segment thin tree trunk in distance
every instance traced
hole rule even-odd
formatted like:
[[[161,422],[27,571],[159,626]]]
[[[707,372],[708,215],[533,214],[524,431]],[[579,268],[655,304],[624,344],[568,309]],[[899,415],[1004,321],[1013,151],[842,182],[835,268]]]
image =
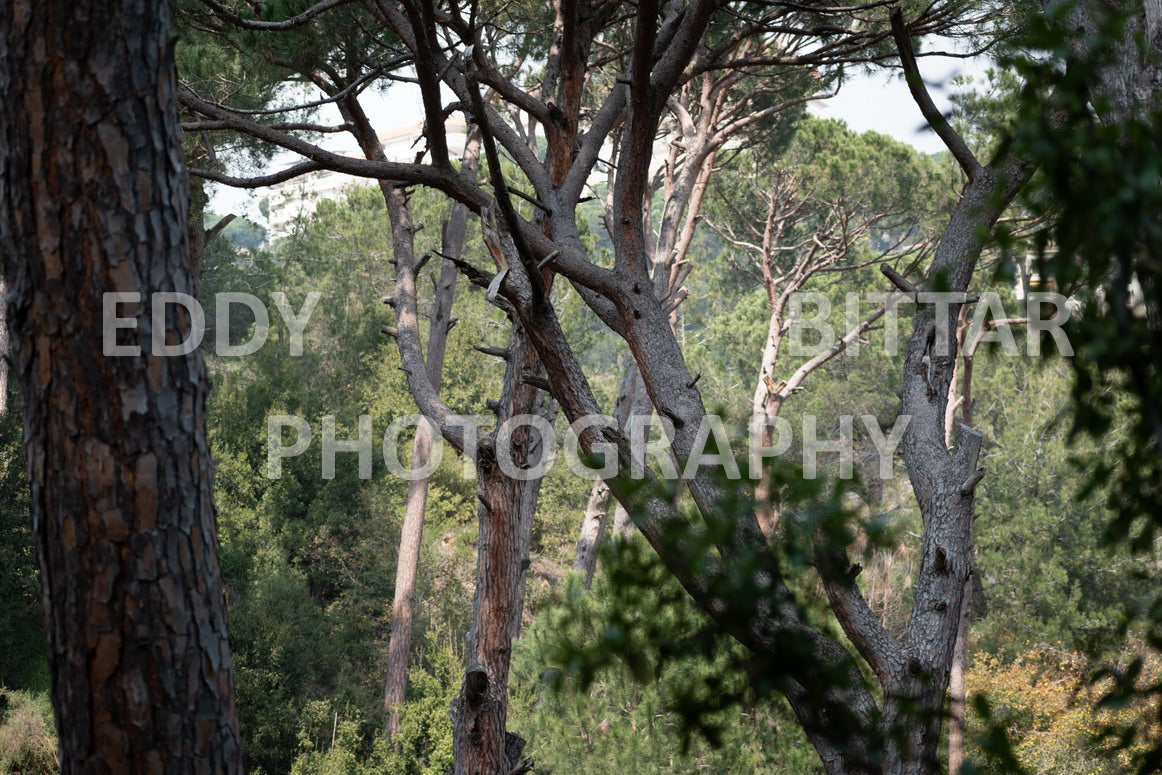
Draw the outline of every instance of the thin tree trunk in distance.
[[[971,609],[972,581],[971,577],[965,581],[961,611],[953,654],[949,685],[950,703],[950,717],[948,749],[949,753],[949,775],[961,775],[964,763],[964,727],[966,702],[965,685],[965,665],[967,653],[968,628]]]
[[[964,766],[964,730],[966,699],[965,676],[969,628],[971,619],[974,586],[980,582],[974,569],[965,583],[961,610],[953,652],[949,686],[950,707],[948,756],[950,775],[959,775]],[[975,352],[980,342],[979,336],[975,339],[966,341],[968,325],[965,321],[967,314],[962,311],[958,340],[961,346],[962,357],[955,363],[950,388],[950,396],[946,413],[946,439],[951,447],[956,408],[961,410],[963,425],[973,427],[972,377]],[[993,319],[988,322],[987,328],[993,330],[1003,326],[1026,324],[1028,319]],[[969,554],[974,552],[974,521],[969,526]],[[954,402],[952,395],[960,381],[960,394]]]
[[[591,587],[601,540],[604,534],[611,494],[608,485],[601,479],[594,482],[587,502],[572,569],[583,574],[586,589]]]
[[[19,1],[0,4],[0,254],[5,253],[11,298],[7,310],[16,378],[21,381],[33,527],[38,553],[62,773],[230,773],[243,771],[212,498],[212,467],[203,418],[209,381],[199,352],[164,356],[151,353],[151,298],[156,292],[192,292],[186,226],[188,190],[181,154],[169,7],[168,3]],[[114,312],[137,326],[117,331],[116,344],[142,348],[139,354],[103,354],[103,297],[106,292],[141,293],[141,302],[122,302]],[[196,328],[184,306],[167,306],[161,340],[172,346],[184,342]]]
[[[429,478],[410,481],[397,562],[385,686],[384,702],[388,717],[385,733],[389,740],[399,732],[401,719],[400,708],[405,699],[408,680],[408,669],[415,604],[415,587],[422,539],[424,515],[429,486]],[[434,388],[438,391],[441,382],[457,274],[455,264],[444,260],[437,283],[436,304],[429,331],[426,369]],[[444,233],[442,251],[445,255],[459,257],[465,241],[468,212],[464,205],[456,204]],[[426,420],[417,427],[412,454],[412,470],[425,469],[429,462],[433,431]],[[479,146],[477,140],[470,140],[465,155],[465,166],[474,170]]]

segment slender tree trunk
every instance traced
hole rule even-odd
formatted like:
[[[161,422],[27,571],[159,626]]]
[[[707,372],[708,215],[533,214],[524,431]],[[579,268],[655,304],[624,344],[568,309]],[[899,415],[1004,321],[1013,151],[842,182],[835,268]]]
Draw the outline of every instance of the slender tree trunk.
[[[411,640],[415,603],[415,585],[422,542],[423,520],[429,488],[429,478],[410,481],[401,535],[394,592],[383,705],[388,715],[384,734],[389,740],[399,732],[401,721],[400,709],[406,697]],[[445,260],[442,265],[436,289],[436,306],[430,324],[426,362],[408,366],[424,368],[430,388],[438,393],[442,378],[448,335],[455,322],[451,316],[457,270],[452,260]],[[409,261],[414,251],[414,232],[405,196],[401,197],[388,181],[379,181],[393,230],[409,232],[392,236],[397,252],[405,251]],[[349,97],[338,103],[343,116],[355,126],[360,146],[366,158],[381,161],[387,157],[361,105],[356,99]],[[444,255],[458,260],[465,244],[468,213],[466,205],[456,203],[443,234],[441,247]],[[427,421],[417,427],[413,446],[411,468],[415,471],[426,467],[430,460],[433,428]],[[469,133],[463,156],[463,169],[466,174],[475,175],[478,165],[480,146],[479,132]]]
[[[192,291],[186,234],[187,180],[181,157],[169,5],[143,2],[16,2],[0,6],[0,238],[12,297],[7,310],[16,376],[22,383],[32,513],[46,614],[53,701],[63,773],[242,772],[242,760],[212,499],[212,465],[203,422],[208,379],[198,351],[167,357],[151,354],[151,294]],[[141,347],[140,355],[103,355],[103,295],[108,292],[140,293],[143,301],[122,303],[115,312],[137,325],[117,332],[116,343]],[[186,340],[195,326],[183,307],[168,306],[159,339],[174,345]]]
[[[608,508],[611,498],[610,489],[604,481],[599,479],[593,484],[583,517],[582,526],[576,549],[573,570],[583,574],[586,590],[591,587],[601,540],[605,530]]]
[[[633,527],[627,511],[616,499],[612,498],[610,489],[604,481],[598,480],[593,485],[586,507],[576,551],[573,569],[584,574],[586,589],[590,588],[595,571],[601,540],[609,523],[608,514],[611,503],[614,508],[614,517],[611,530],[614,535],[623,535]],[[627,429],[634,418],[648,416],[652,409],[635,362],[631,358],[624,370],[619,392],[615,402],[614,416],[620,429]]]
[[[769,318],[768,331],[761,355],[759,375],[752,401],[753,418],[765,418],[761,434],[761,444],[769,447],[773,440],[773,427],[769,424],[777,417],[783,401],[778,385],[774,382],[775,366],[779,351],[783,332],[783,300],[779,299]],[[761,530],[768,539],[773,535],[778,523],[779,515],[772,498],[772,468],[764,464],[755,487],[755,513]],[[768,287],[768,294],[773,297],[773,288]]]
[[[954,649],[949,683],[950,705],[949,740],[948,745],[949,771],[950,775],[958,775],[962,772],[965,759],[964,742],[964,730],[966,699],[965,686],[965,668],[967,653],[968,632],[972,593],[972,578],[965,582],[961,612]]]
[[[397,561],[385,687],[384,703],[387,714],[386,735],[389,740],[399,732],[401,720],[400,707],[405,700],[408,681],[408,670],[415,602],[415,589],[422,539],[424,515],[429,488],[429,478],[410,481]],[[441,383],[448,336],[452,325],[451,315],[457,271],[452,261],[444,261],[437,284],[436,305],[429,331],[426,368],[434,388],[438,391]],[[456,204],[444,233],[442,248],[444,255],[459,257],[465,242],[468,212],[464,205]],[[434,429],[425,421],[417,427],[412,453],[412,470],[420,470],[428,466]],[[474,137],[468,142],[464,156],[464,167],[475,171],[480,142]]]
[[[424,513],[428,491],[428,479],[416,479],[409,483],[405,515],[401,533],[396,571],[385,685],[384,705],[388,715],[385,733],[389,740],[399,732],[401,720],[401,708],[406,696],[411,638],[414,614],[415,588],[422,538]],[[429,463],[432,438],[431,426],[426,422],[421,422],[417,428],[412,451],[412,468],[416,471]]]
[[[454,772],[458,775],[506,775],[520,767],[524,741],[506,731],[508,694],[507,682],[514,634],[518,630],[528,563],[532,513],[536,505],[539,481],[528,475],[512,476],[513,468],[506,470],[499,454],[509,453],[516,468],[522,470],[537,460],[542,440],[527,425],[512,429],[512,440],[500,445],[497,431],[468,445],[461,429],[451,430],[448,408],[441,403],[419,356],[415,296],[414,227],[404,191],[385,182],[382,188],[391,218],[397,274],[397,309],[400,326],[396,336],[414,397],[424,412],[458,448],[473,456],[476,462],[479,534],[473,622],[467,638],[467,665],[460,695],[452,702]],[[506,355],[507,366],[497,412],[498,430],[510,418],[536,413],[541,404],[538,388],[529,383],[542,368],[524,327],[514,320]],[[505,234],[502,250],[517,263],[511,241]]]

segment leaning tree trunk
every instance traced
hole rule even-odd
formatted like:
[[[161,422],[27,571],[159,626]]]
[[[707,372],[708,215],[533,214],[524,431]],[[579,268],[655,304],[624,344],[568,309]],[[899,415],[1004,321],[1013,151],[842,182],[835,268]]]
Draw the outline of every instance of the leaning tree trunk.
[[[22,384],[33,527],[37,543],[62,773],[240,772],[242,761],[211,490],[211,459],[205,435],[206,372],[198,351],[168,357],[152,354],[151,295],[192,291],[186,233],[187,182],[181,156],[169,7],[165,2],[19,2],[0,5],[0,235],[11,293],[8,316],[16,377]],[[103,355],[103,294],[110,292],[141,293],[142,302],[121,304],[116,313],[137,325],[119,332],[114,343],[142,349],[138,355]],[[158,339],[169,344],[184,342],[196,326],[184,309],[170,305]]]
[[[405,699],[408,682],[408,670],[415,602],[415,587],[422,540],[424,515],[429,488],[429,478],[410,481],[401,534],[395,581],[385,687],[384,703],[388,716],[385,733],[389,740],[399,732],[401,720],[400,709]],[[437,392],[441,383],[448,336],[453,324],[451,317],[457,271],[452,261],[444,261],[437,281],[436,306],[430,323],[426,365],[429,379]],[[455,204],[443,235],[442,250],[444,255],[459,258],[465,242],[468,212],[463,204]],[[425,421],[417,427],[412,454],[412,470],[420,470],[428,467],[434,428]],[[466,148],[464,164],[466,169],[475,170],[479,147],[478,139],[472,138]]]

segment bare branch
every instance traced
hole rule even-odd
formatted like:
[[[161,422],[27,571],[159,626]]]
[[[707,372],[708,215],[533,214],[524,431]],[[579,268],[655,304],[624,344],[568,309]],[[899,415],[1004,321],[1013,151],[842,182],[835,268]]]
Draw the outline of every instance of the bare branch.
[[[903,17],[902,11],[898,7],[891,10],[890,17],[893,35],[905,74],[907,84],[914,100],[925,118],[956,160],[970,180],[976,176],[982,167],[961,136],[952,126],[948,120],[936,107],[923,82]]]
[[[918,289],[909,281],[903,277],[893,268],[887,264],[881,264],[880,269],[887,279],[901,291],[910,296],[914,302],[918,302]]]
[[[212,227],[205,232],[205,239],[207,243],[212,240],[217,236],[236,218],[236,214],[228,214],[222,218]]]
[[[305,110],[336,102],[359,91],[377,77],[383,76],[386,71],[407,63],[408,58],[399,58],[370,71],[336,93],[325,98],[305,103],[282,107],[259,109],[240,109],[212,103],[197,95],[195,91],[187,84],[183,84],[184,90],[196,97],[202,103],[214,105],[222,110],[239,115],[268,115]],[[192,109],[198,110],[196,106],[186,105]]]
[[[345,132],[351,130],[351,125],[347,123],[336,125],[324,125],[308,123],[283,122],[270,124],[272,128],[282,131],[306,131],[318,133],[336,133]],[[191,121],[181,123],[182,130],[188,132],[222,130],[231,129],[230,125],[223,121]]]
[[[234,13],[229,9],[214,0],[200,0],[203,4],[212,9],[217,16],[240,28],[251,30],[280,31],[290,30],[302,26],[327,10],[346,4],[353,0],[324,0],[291,18],[276,22],[246,19]]]
[[[189,168],[189,173],[194,176],[236,188],[251,189],[275,185],[308,173],[324,169],[323,165],[312,161],[306,161],[291,166],[280,172],[261,176],[249,177],[240,177],[227,175],[218,171],[194,168]]]

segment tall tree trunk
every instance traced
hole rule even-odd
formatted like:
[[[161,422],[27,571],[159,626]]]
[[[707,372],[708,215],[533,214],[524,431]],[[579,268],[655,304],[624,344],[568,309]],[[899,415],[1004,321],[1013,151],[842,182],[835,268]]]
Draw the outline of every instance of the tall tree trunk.
[[[387,713],[386,736],[390,739],[399,732],[400,724],[400,707],[405,700],[408,678],[408,669],[415,601],[415,588],[423,530],[423,522],[429,487],[429,478],[410,481],[397,561],[384,698]],[[457,270],[452,262],[444,261],[437,284],[436,305],[429,331],[426,368],[434,388],[438,391],[441,382],[448,336],[452,323],[450,315],[454,297]],[[442,251],[445,255],[459,257],[465,241],[468,212],[463,204],[455,204],[443,237]],[[412,470],[425,469],[429,463],[433,432],[432,426],[425,421],[417,427],[412,454]],[[465,167],[475,170],[478,141],[470,141],[465,154]]]
[[[511,443],[499,445],[497,431],[471,443],[464,437],[463,418],[457,422],[432,385],[419,353],[416,302],[415,230],[403,190],[386,183],[382,187],[391,219],[396,270],[396,305],[399,327],[395,332],[411,391],[419,406],[454,446],[476,459],[479,536],[473,623],[467,638],[467,664],[461,692],[452,704],[454,762],[456,775],[505,775],[518,768],[524,742],[507,731],[507,683],[513,639],[519,626],[528,561],[531,521],[539,490],[539,480],[510,476],[502,466],[497,448],[511,450],[512,460],[517,469],[538,458],[541,439],[527,427],[514,431]],[[541,366],[524,327],[514,320],[506,355],[507,365],[497,413],[498,428],[511,418],[536,413],[541,404],[538,388],[532,385]],[[513,247],[505,234],[505,254],[514,255]]]
[[[528,544],[540,480],[520,480],[503,473],[497,457],[497,434],[482,438],[477,450],[479,536],[472,626],[467,639],[467,664],[461,692],[452,705],[455,775],[506,775],[519,765],[524,741],[507,732],[508,682],[513,640],[520,624],[529,551]],[[523,381],[522,376],[539,370],[539,360],[522,326],[514,320],[508,351],[509,357],[497,420],[498,426],[513,417],[535,413],[538,407],[538,390]],[[521,468],[538,453],[539,440],[527,427],[515,435],[510,446],[514,463]]]
[[[153,293],[192,291],[186,231],[187,181],[181,157],[169,5],[143,2],[17,2],[0,5],[0,219],[0,252],[7,255],[8,315],[16,376],[22,383],[32,513],[46,614],[53,701],[63,773],[241,772],[242,760],[212,499],[212,466],[205,434],[206,371],[198,351],[167,357],[152,354],[150,300]],[[142,347],[139,355],[103,355],[103,295],[108,292],[141,293],[142,302],[120,304],[117,315],[135,320],[136,328],[119,331],[117,343]],[[196,326],[182,307],[168,306],[162,339],[172,345],[186,340]]]

